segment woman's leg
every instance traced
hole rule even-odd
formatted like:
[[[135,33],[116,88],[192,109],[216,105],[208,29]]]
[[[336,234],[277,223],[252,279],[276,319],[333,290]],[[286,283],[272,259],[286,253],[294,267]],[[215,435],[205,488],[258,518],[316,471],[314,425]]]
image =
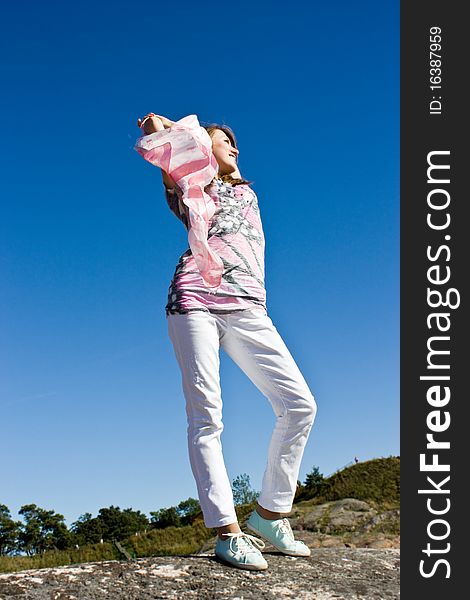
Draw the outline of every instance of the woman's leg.
[[[191,468],[196,481],[197,489],[206,528],[219,528],[219,533],[240,531],[234,506],[232,489],[224,463],[220,437],[223,430],[222,415],[222,402],[219,373],[220,361],[219,356],[220,336],[223,335],[214,316],[207,312],[197,311],[186,314],[167,315],[168,330],[181,371],[183,390],[186,401],[186,409],[188,424],[188,446]]]
[[[262,308],[230,314],[226,334],[220,342],[227,353],[241,368],[270,402],[277,418],[270,443],[267,464],[262,483],[262,490],[258,500],[259,505],[267,511],[263,516],[267,518],[274,518],[280,513],[286,515],[291,511],[303,452],[316,414],[316,402],[302,374],[270,318]]]

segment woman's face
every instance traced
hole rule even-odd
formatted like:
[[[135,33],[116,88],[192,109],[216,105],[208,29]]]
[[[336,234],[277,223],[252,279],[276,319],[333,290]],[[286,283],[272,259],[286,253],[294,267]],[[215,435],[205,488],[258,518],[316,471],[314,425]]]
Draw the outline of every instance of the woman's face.
[[[211,136],[213,153],[219,166],[219,175],[238,174],[237,157],[239,153],[238,149],[234,147],[226,133],[219,129],[216,129]]]

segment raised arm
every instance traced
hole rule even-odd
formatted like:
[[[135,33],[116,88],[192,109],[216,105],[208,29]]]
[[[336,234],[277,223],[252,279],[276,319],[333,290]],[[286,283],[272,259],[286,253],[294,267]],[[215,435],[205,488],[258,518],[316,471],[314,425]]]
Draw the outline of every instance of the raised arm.
[[[138,118],[137,123],[138,127],[143,131],[145,135],[160,131],[171,126],[174,122],[163,116],[152,113],[148,113],[143,119]],[[161,170],[162,177],[165,188],[172,190],[178,187],[177,186],[171,177],[162,168]]]
[[[224,268],[224,264],[221,258],[208,244],[208,228],[211,218],[217,209],[215,199],[204,190],[218,173],[218,163],[212,151],[212,141],[206,129],[199,124],[197,115],[191,114],[172,124],[169,120],[165,122],[163,117],[151,113],[138,123],[145,132],[146,121],[151,119],[148,130],[155,128],[156,132],[140,137],[133,148],[146,160],[167,172],[181,190],[181,204],[188,208],[188,241],[198,269],[204,281],[210,289],[220,287]],[[170,130],[163,131],[166,123]]]

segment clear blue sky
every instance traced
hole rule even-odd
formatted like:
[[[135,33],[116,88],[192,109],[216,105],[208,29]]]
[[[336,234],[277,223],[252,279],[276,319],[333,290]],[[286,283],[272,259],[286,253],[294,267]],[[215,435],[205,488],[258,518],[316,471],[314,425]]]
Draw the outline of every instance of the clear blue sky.
[[[178,257],[188,246],[186,231],[165,205],[159,170],[145,162],[132,148],[139,134],[135,119],[152,110],[176,120],[193,113],[202,121],[224,122],[233,127],[239,140],[241,174],[255,182],[266,238],[266,278],[268,311],[316,396],[319,411],[306,448],[299,477],[302,481],[314,465],[327,475],[358,456],[360,460],[399,454],[399,1],[262,3],[242,0],[236,3],[22,2],[5,6],[1,37],[2,84],[1,271],[1,434],[0,499],[15,515],[22,504],[34,503],[65,515],[68,526],[82,514],[112,505],[150,512],[198,495],[187,456],[186,419],[179,370],[168,335],[164,309],[167,291]],[[221,366],[225,429],[221,438],[229,477],[248,472],[254,489],[260,489],[274,417],[270,404],[222,351]]]

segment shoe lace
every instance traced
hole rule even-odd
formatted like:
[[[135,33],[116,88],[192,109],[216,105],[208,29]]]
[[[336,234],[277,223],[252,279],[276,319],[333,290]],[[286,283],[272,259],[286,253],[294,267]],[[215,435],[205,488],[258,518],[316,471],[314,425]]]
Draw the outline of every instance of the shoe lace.
[[[294,542],[295,540],[293,532],[290,523],[287,518],[284,518],[280,521],[279,530],[284,533],[287,534],[291,541]]]
[[[265,545],[264,541],[256,537],[251,535],[244,532],[240,532],[238,533],[224,533],[223,535],[231,538],[229,546],[231,551],[235,553],[234,543],[237,543],[238,550],[242,552],[246,552],[253,551],[255,545],[260,549],[264,549]]]

